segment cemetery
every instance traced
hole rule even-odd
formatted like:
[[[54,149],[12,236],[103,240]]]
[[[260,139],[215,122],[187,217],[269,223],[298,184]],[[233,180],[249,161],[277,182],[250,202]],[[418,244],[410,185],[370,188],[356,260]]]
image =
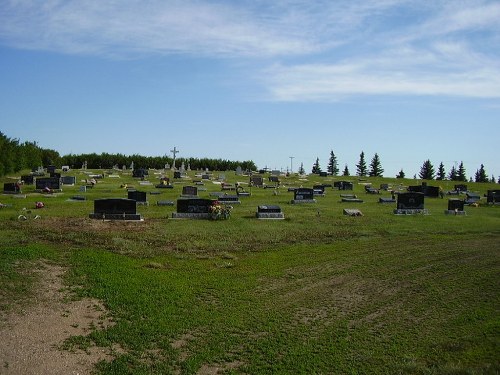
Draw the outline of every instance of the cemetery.
[[[78,291],[102,299],[116,325],[88,331],[85,336],[72,337],[66,344],[76,351],[88,346],[102,348],[118,344],[123,352],[98,366],[100,373],[122,372],[127,367],[149,373],[197,373],[204,362],[198,355],[217,363],[238,363],[234,373],[265,373],[277,369],[259,365],[273,360],[277,351],[283,354],[283,373],[346,373],[331,357],[331,346],[345,359],[364,355],[370,364],[352,359],[353,373],[406,373],[448,372],[452,369],[486,371],[497,358],[496,307],[500,291],[496,282],[500,252],[498,232],[500,220],[499,189],[493,184],[470,183],[461,187],[450,181],[441,182],[444,192],[458,192],[441,199],[430,180],[426,186],[412,179],[366,178],[363,182],[353,176],[279,175],[279,185],[271,172],[245,174],[241,171],[171,170],[146,170],[138,176],[129,169],[81,169],[72,167],[60,177],[35,176],[31,185],[28,172],[18,176],[23,198],[16,198],[13,176],[3,178],[4,192],[0,197],[0,218],[3,228],[0,243],[6,250],[3,263],[28,265],[47,258],[70,267],[68,282]],[[4,295],[13,295],[27,280],[11,277],[7,267],[0,279],[7,290]],[[9,309],[6,297],[0,296],[0,307]],[[297,352],[303,353],[304,368],[297,360]],[[472,358],[469,366],[463,364],[463,358]]]

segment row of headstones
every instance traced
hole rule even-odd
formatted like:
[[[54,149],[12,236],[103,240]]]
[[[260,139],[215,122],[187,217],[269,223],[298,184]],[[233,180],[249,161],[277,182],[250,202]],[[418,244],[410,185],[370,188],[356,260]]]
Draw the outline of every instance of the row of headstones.
[[[137,201],[133,199],[123,198],[104,198],[94,200],[94,212],[89,215],[90,218],[95,219],[118,220],[142,220],[141,215],[137,213]],[[222,203],[218,200],[197,198],[195,199],[181,199],[177,200],[177,211],[172,214],[172,218],[199,218],[201,219],[210,218],[212,213],[211,209],[216,203]],[[259,218],[278,219],[285,218],[279,206],[266,206],[262,205],[258,207],[256,215]]]

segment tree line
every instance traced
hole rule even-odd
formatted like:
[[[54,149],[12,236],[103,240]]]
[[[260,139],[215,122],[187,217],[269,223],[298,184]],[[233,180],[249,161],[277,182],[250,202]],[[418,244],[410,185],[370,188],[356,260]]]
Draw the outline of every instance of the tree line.
[[[149,157],[136,154],[132,155],[102,153],[98,154],[94,153],[77,155],[71,154],[61,156],[57,151],[40,147],[36,142],[21,142],[17,139],[10,138],[0,131],[0,176],[48,165],[65,166],[72,168],[80,168],[85,164],[88,169],[111,169],[118,166],[121,170],[124,166],[129,169],[133,162],[134,168],[144,168],[161,169],[168,165],[173,166],[173,158],[166,156]],[[232,161],[223,159],[203,158],[190,158],[176,158],[176,168],[180,167],[182,163],[194,170],[201,170],[205,169],[221,171],[234,170],[239,166],[244,170],[257,170],[254,161]]]
[[[436,173],[433,165],[430,160],[426,160],[421,166],[419,174],[419,179],[432,180],[442,180],[480,182],[496,182],[494,176],[488,177],[485,168],[483,164],[477,169],[474,175],[474,180],[471,176],[467,181],[466,171],[462,161],[457,169],[454,165],[447,174],[443,162],[440,163]],[[383,177],[384,170],[378,153],[375,153],[368,166],[365,157],[365,153],[362,151],[359,156],[359,160],[356,166],[356,176],[363,177]],[[340,171],[337,157],[331,149],[328,161],[326,173],[333,176],[340,176]],[[323,172],[319,160],[318,156],[310,171],[314,174],[319,174]],[[351,174],[346,163],[341,174],[343,176],[350,176]],[[395,178],[405,178],[405,174],[402,168]],[[298,172],[303,175],[305,172],[302,162]],[[414,179],[418,178],[415,174]]]

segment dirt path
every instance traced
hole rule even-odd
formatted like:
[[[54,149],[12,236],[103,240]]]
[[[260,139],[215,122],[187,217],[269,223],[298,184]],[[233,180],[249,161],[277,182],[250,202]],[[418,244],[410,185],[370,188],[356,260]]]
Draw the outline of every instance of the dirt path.
[[[78,301],[63,302],[63,298],[67,295],[63,290],[62,277],[65,271],[62,267],[46,264],[42,264],[38,268],[40,279],[34,299],[28,306],[5,317],[1,317],[0,326],[0,374],[21,374],[25,375],[36,374],[90,374],[94,365],[99,361],[112,359],[111,349],[91,348],[88,352],[80,351],[72,352],[59,349],[66,338],[75,335],[87,335],[92,327],[103,328],[112,324],[110,320],[106,318],[105,309],[99,301],[85,299]]]

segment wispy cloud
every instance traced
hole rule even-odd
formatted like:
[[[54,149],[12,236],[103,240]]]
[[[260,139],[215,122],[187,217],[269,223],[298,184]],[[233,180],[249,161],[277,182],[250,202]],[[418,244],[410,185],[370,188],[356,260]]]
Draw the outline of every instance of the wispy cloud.
[[[500,98],[500,51],[491,47],[500,43],[500,3],[492,0],[440,0],[429,2],[418,0],[275,0],[210,1],[204,0],[154,0],[145,2],[137,0],[73,0],[4,0],[0,5],[0,43],[17,48],[55,51],[61,53],[118,57],[181,54],[197,57],[244,59],[247,67],[264,87],[270,100],[287,101],[329,101],[355,95],[441,95]],[[258,72],[252,61],[271,66]]]

